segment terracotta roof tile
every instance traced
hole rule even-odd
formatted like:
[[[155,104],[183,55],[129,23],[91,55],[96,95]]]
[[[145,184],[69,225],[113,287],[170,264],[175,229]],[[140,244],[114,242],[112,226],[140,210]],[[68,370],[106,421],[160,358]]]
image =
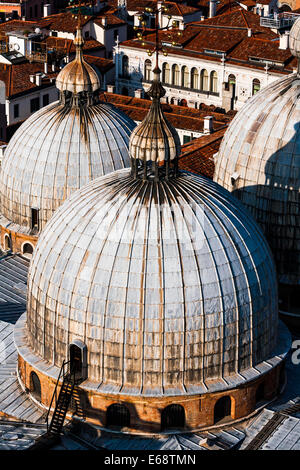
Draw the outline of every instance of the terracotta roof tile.
[[[0,64],[0,79],[5,83],[6,91],[6,96],[11,97],[14,95],[20,94],[32,89],[36,88],[36,84],[30,81],[30,75],[40,72],[43,73],[43,64],[39,63],[30,63],[26,61],[22,63],[12,65]],[[42,82],[44,86],[45,85],[50,84],[50,78],[56,77],[58,72],[49,72]]]
[[[227,128],[220,129],[212,134],[200,137],[182,146],[182,153],[179,159],[179,168],[195,173],[204,175],[212,179],[214,174],[214,170],[215,166],[213,156],[219,149],[222,139]]]

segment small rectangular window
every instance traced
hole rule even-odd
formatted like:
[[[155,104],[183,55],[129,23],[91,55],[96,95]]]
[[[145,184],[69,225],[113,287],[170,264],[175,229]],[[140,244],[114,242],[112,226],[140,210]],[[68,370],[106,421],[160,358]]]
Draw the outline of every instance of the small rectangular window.
[[[53,37],[57,37],[58,35],[57,31],[52,31],[51,34]]]
[[[32,231],[34,229],[38,231],[39,229],[39,209],[33,208],[31,208],[31,227]]]
[[[191,136],[185,135],[183,137],[183,144],[189,143],[192,139],[191,140]]]
[[[14,118],[18,118],[19,116],[19,104],[15,104],[14,107]]]
[[[43,106],[47,106],[49,103],[49,94],[45,94],[44,96],[43,94]]]
[[[30,109],[31,113],[32,113],[39,110],[40,106],[39,101],[39,97],[35,98],[34,98],[30,100]]]

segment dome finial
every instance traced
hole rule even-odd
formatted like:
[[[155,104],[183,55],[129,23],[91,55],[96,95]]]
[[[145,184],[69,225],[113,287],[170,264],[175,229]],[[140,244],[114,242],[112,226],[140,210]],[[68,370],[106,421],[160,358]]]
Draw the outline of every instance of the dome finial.
[[[59,73],[56,80],[56,85],[61,93],[61,101],[63,104],[70,103],[77,106],[91,104],[97,101],[94,92],[100,89],[101,86],[99,78],[93,67],[86,62],[83,55],[83,49],[84,41],[82,33],[82,19],[81,2],[80,0],[77,9],[77,16],[73,15],[77,20],[76,36],[74,40],[76,51],[75,59],[66,65]],[[72,94],[71,99],[68,100],[66,92],[70,92]]]
[[[159,39],[159,31],[169,29],[169,24],[163,28],[159,28],[158,16],[161,11],[165,11],[166,7],[164,6],[155,9],[151,8],[145,10],[156,17],[154,32],[155,32],[155,42],[153,50],[148,49],[148,55],[152,56],[154,52],[156,56],[156,63],[153,72],[153,77],[152,84],[148,92],[152,100],[151,106],[147,115],[140,125],[136,127],[131,136],[130,141],[130,149],[132,173],[133,177],[138,178],[141,173],[143,180],[152,179],[156,181],[163,177],[168,179],[170,175],[176,176],[178,168],[178,158],[181,152],[181,146],[179,137],[177,131],[167,120],[164,115],[161,104],[161,99],[166,92],[161,83],[160,78],[161,71],[158,64],[159,52],[162,51],[166,56],[167,54]],[[138,33],[138,39],[142,39],[142,33]],[[147,24],[143,20],[142,25]]]
[[[294,23],[290,31],[289,38],[289,45],[291,54],[297,58],[298,65],[297,69],[297,73],[299,77],[300,75],[300,18],[298,18]]]

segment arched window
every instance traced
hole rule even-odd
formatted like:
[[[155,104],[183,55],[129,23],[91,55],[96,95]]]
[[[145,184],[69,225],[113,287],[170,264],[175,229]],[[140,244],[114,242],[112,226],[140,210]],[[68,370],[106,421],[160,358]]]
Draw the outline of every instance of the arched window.
[[[85,344],[80,340],[76,339],[70,344],[69,349],[70,371],[75,374],[75,378],[79,380],[80,379],[84,380],[87,376],[87,348]]]
[[[252,83],[252,95],[255,95],[260,89],[260,80],[256,79],[254,79]]]
[[[23,254],[27,257],[31,257],[33,253],[33,246],[29,243],[25,243],[23,246],[22,250]]]
[[[170,104],[174,105],[175,103],[175,98],[172,97],[170,101]]]
[[[182,99],[180,103],[181,106],[187,107],[187,100],[186,99]]]
[[[4,239],[5,243],[5,251],[7,251],[11,250],[11,241],[10,236],[6,234]]]
[[[144,75],[145,80],[150,81],[151,79],[151,73],[152,65],[151,60],[147,59],[145,62]]]
[[[199,74],[198,69],[194,67],[191,71],[191,88],[196,90],[199,89]]]
[[[214,93],[217,93],[218,91],[218,78],[217,73],[216,71],[212,71],[210,75],[210,91]]]
[[[214,408],[214,424],[222,420],[226,417],[230,417],[231,415],[231,398],[228,396],[224,396],[217,401]]]
[[[124,96],[128,96],[128,88],[127,87],[123,87],[122,90],[122,95]]]
[[[170,82],[170,67],[168,63],[163,63],[162,70],[162,79],[163,83],[165,83],[169,84]]]
[[[260,402],[264,400],[265,390],[265,388],[264,383],[261,383],[258,387],[256,391],[256,403]]]
[[[189,86],[189,71],[187,66],[183,66],[182,68],[181,75],[181,81],[182,87],[188,88]]]
[[[235,93],[236,82],[236,78],[235,75],[231,74],[230,74],[228,78],[229,89],[230,88],[232,88]]]
[[[129,76],[129,61],[128,56],[124,55],[122,61],[122,75],[124,78],[128,78]]]
[[[161,417],[161,430],[164,430],[178,428],[183,428],[185,425],[185,413],[184,409],[181,405],[175,404],[167,406],[162,412]]]
[[[39,401],[41,401],[41,384],[39,379],[36,373],[35,372],[31,372],[30,379],[30,391],[33,396]]]
[[[108,426],[112,426],[129,427],[130,425],[130,414],[128,409],[125,405],[119,404],[112,404],[107,408],[106,419],[106,425]]]
[[[206,69],[202,69],[204,70],[201,70],[200,81],[200,89],[203,91],[207,91],[209,90],[208,85],[209,87],[208,80],[208,73]]]
[[[172,84],[178,86],[180,86],[180,70],[178,65],[176,64],[175,63],[172,67]]]

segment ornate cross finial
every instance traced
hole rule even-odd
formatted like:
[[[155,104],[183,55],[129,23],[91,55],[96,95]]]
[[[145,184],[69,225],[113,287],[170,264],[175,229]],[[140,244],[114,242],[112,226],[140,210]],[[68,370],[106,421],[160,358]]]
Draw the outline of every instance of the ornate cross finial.
[[[169,123],[164,115],[161,105],[161,99],[165,94],[165,90],[160,81],[160,71],[158,60],[160,51],[167,56],[167,52],[160,41],[159,32],[172,28],[169,26],[171,15],[168,16],[168,23],[166,27],[160,27],[159,22],[159,17],[160,13],[168,11],[168,7],[161,1],[159,7],[157,2],[157,8],[146,7],[146,13],[155,17],[155,28],[148,28],[147,31],[155,32],[155,46],[148,50],[149,57],[156,53],[156,63],[153,72],[153,78],[151,87],[148,92],[152,100],[150,110],[145,118],[133,131],[130,138],[131,172],[132,177],[136,179],[141,178],[145,181],[152,181],[156,182],[162,179],[168,179],[172,177],[176,177],[178,172],[178,159],[181,149],[180,140],[176,129]],[[142,31],[145,32],[146,19],[144,15],[139,17],[142,27]],[[142,45],[146,45],[145,44],[142,32],[138,32],[137,37],[142,41]],[[173,23],[172,32],[181,36],[182,33],[175,28]]]
[[[160,32],[165,31],[169,31],[168,38],[172,40],[172,45],[177,45],[176,41],[174,40],[174,36],[182,36],[182,33],[177,26],[174,20],[171,25],[170,23],[172,16],[168,14],[168,23],[164,28],[160,24],[160,17],[163,13],[167,14],[169,10],[168,2],[163,1],[156,1],[156,7],[146,7],[144,13],[140,14],[138,18],[140,22],[141,26],[140,28],[136,26],[133,28],[136,30],[140,30],[137,34],[138,39],[141,41],[143,46],[145,43],[145,39],[144,35],[146,31],[148,33],[152,32],[155,33],[155,45],[147,50],[149,56],[156,55],[156,62],[155,69],[159,69],[158,63],[159,53],[162,52],[166,57],[168,53],[161,40],[160,39]],[[146,27],[149,17],[155,18],[155,28],[150,28]]]

